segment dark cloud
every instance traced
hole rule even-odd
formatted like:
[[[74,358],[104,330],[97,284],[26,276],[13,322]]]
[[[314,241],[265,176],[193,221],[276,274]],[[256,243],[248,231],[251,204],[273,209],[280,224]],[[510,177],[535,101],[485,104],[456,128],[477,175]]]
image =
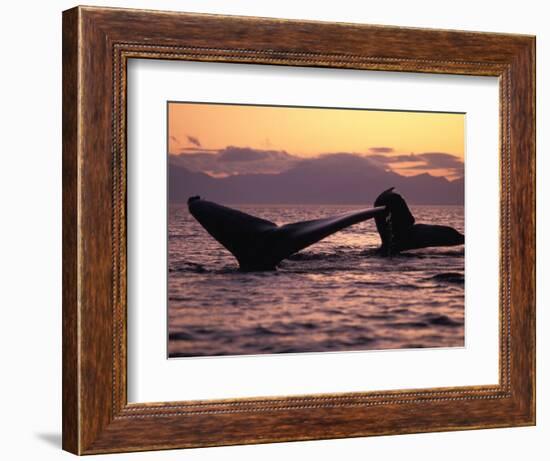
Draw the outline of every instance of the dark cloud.
[[[196,147],[184,147],[179,150],[179,152],[173,153],[170,154],[173,155],[188,154],[201,153],[217,153],[220,151],[217,149],[209,149],[201,147],[200,148]]]
[[[293,157],[284,151],[268,150],[262,150],[245,147],[228,146],[224,149],[219,151],[218,161],[241,162],[247,162],[263,160],[281,160],[285,161]]]
[[[421,162],[424,160],[420,156],[413,154],[398,155],[388,156],[376,154],[372,154],[367,156],[367,158],[378,163],[385,164],[397,163],[414,162]]]
[[[464,176],[464,163],[459,157],[443,152],[433,152],[390,155],[394,150],[388,146],[387,150],[388,156],[381,153],[364,154],[343,152],[327,153],[306,159],[290,154],[285,151],[236,146],[228,146],[222,149],[207,149],[199,147],[187,147],[181,150],[179,155],[171,155],[169,161],[195,172],[202,172],[215,176],[221,176],[251,174],[277,174],[298,166],[302,168],[330,167],[336,172],[343,168],[347,169],[355,167],[361,169],[367,160],[370,164],[373,172],[382,170],[397,172],[407,170],[425,170],[447,170],[454,177]]]
[[[368,151],[374,154],[390,153],[394,152],[394,148],[390,147],[386,147],[382,146],[383,147],[370,147]]]
[[[201,147],[201,144],[197,137],[192,136],[188,135],[186,136],[188,141],[188,142],[194,145],[194,146]]]
[[[248,147],[228,146],[220,150],[188,148],[182,151],[180,155],[171,155],[171,162],[175,163],[195,172],[205,172],[209,174],[222,176],[242,174],[276,174],[287,170],[299,163],[302,159],[283,151],[256,149]]]
[[[370,156],[366,156],[355,153],[341,152],[336,152],[334,153],[327,153],[314,157],[302,160],[301,164],[305,166],[310,165],[318,165],[329,166],[337,169],[341,167],[349,168],[350,167],[356,166],[360,167],[369,164],[373,166],[377,166],[371,161]]]
[[[439,152],[426,152],[428,153],[394,155],[372,154],[365,156],[379,166],[385,166],[392,169],[401,170],[450,170],[453,176],[460,176],[464,174],[464,162],[458,157],[449,153]]]
[[[428,153],[418,154],[431,168],[463,168],[464,166],[463,161],[459,158],[451,154],[438,152],[432,152]]]
[[[464,175],[464,164],[461,159],[451,154],[438,152],[433,152],[429,153],[424,153],[414,156],[422,159],[422,163],[406,166],[406,169],[413,170],[449,170],[452,174],[455,177]]]

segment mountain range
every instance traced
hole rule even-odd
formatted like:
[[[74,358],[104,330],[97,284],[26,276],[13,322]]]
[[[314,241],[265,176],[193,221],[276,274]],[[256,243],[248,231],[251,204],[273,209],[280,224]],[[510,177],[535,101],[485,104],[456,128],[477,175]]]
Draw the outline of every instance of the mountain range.
[[[451,181],[444,177],[437,177],[426,173],[413,176],[404,176],[384,168],[365,157],[347,154],[333,154],[333,155],[304,160],[285,171],[275,174],[240,174],[222,177],[215,177],[199,171],[192,171],[180,163],[169,160],[169,203],[186,202],[189,196],[199,195],[205,199],[223,203],[290,204],[372,204],[377,196],[384,190],[394,186],[411,204],[452,205],[464,205],[464,177]]]

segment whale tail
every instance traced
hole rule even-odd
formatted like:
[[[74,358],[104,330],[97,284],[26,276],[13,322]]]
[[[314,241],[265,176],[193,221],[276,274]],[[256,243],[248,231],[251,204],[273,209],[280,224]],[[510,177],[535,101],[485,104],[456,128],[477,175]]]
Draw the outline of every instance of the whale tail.
[[[375,201],[374,206],[384,206],[386,210],[375,217],[376,226],[382,241],[380,251],[385,255],[389,255],[412,249],[441,246],[451,246],[464,244],[464,235],[449,226],[422,224],[417,224],[406,202],[401,195],[394,191],[393,187],[381,193]]]
[[[346,227],[375,217],[384,212],[385,207],[376,207],[357,211],[338,216],[293,223],[281,226],[267,220],[253,216],[243,212],[195,197],[191,197],[188,201],[189,210],[193,217],[205,228],[207,232],[233,254],[242,270],[250,271],[255,270],[273,270],[282,260]]]

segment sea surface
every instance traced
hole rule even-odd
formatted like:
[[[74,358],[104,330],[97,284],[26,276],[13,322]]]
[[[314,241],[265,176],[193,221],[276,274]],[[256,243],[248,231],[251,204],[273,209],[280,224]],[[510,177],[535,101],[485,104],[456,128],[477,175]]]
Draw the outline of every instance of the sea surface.
[[[380,241],[373,219],[343,230],[283,261],[276,271],[243,273],[238,270],[238,264],[231,254],[209,235],[188,212],[187,206],[177,204],[169,208],[168,349],[170,357],[238,355],[415,348],[464,347],[464,246],[415,250],[392,257],[382,257],[376,254]],[[230,206],[280,224],[331,216],[359,209],[359,205],[239,205]],[[410,206],[417,222],[450,225],[464,232],[464,208],[460,206]]]

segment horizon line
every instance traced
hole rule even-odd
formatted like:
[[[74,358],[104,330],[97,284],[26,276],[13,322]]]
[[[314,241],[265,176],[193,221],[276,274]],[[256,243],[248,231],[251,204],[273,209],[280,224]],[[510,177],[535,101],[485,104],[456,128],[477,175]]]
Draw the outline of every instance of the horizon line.
[[[336,203],[316,202],[249,202],[228,201],[220,204],[229,205],[265,206],[267,205],[278,206],[300,205],[307,206],[314,205],[323,206],[351,206],[360,205],[364,206],[370,204],[365,202],[340,202]],[[420,203],[408,201],[407,203],[412,206],[465,206],[465,204],[455,203]],[[171,201],[169,198],[167,202],[170,205],[187,205],[187,201]],[[208,201],[208,197],[200,197]]]

